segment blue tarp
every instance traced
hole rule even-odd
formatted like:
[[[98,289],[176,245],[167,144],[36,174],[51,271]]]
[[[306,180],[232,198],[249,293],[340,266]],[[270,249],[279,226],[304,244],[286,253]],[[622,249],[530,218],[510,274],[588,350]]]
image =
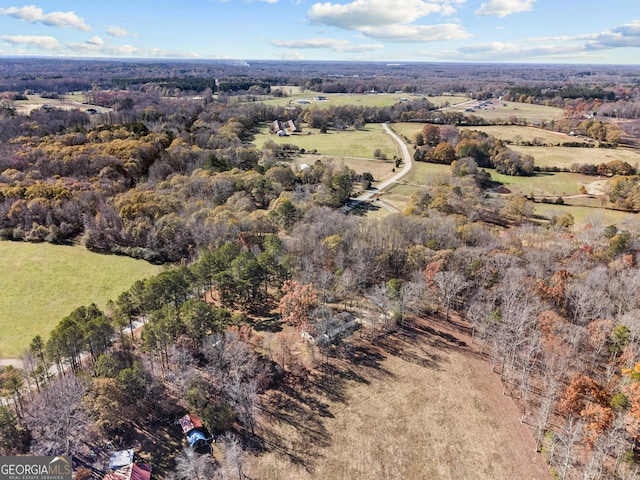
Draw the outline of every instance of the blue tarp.
[[[206,438],[204,434],[200,430],[194,429],[187,433],[186,435],[189,442],[190,446],[193,446],[200,442],[205,442],[206,444]]]

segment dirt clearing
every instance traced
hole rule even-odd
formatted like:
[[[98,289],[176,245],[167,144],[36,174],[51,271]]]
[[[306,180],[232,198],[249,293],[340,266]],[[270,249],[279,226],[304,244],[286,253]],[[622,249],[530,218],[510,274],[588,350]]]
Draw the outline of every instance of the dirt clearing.
[[[263,438],[265,451],[252,461],[247,473],[250,478],[271,479],[409,479],[540,480],[552,479],[541,455],[534,452],[534,439],[528,427],[519,421],[520,413],[513,399],[502,394],[502,387],[498,376],[492,373],[490,366],[474,349],[467,334],[449,324],[415,319],[401,332],[387,337],[372,345],[363,340],[346,353],[344,359],[331,359],[326,368],[300,376],[306,380],[301,384],[292,379],[283,390],[269,397],[259,434]]]

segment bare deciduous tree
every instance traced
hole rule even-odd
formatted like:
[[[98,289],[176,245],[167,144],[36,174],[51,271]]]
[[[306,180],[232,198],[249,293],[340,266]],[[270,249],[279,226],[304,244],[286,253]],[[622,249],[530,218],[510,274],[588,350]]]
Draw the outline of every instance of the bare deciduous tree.
[[[449,311],[452,303],[460,293],[470,286],[470,282],[468,282],[462,274],[454,271],[440,271],[433,275],[433,283],[438,289],[441,299],[445,307],[445,319],[449,321]]]
[[[212,478],[215,472],[215,461],[211,455],[201,455],[196,452],[193,447],[186,447],[181,453],[177,455],[175,459],[176,465],[175,471],[177,479],[192,480],[208,480]]]
[[[244,471],[246,454],[242,447],[241,442],[237,435],[230,432],[227,432],[223,437],[224,453],[224,457],[221,468],[223,477],[225,479],[244,480]]]
[[[35,440],[32,446],[32,454],[58,455],[72,453],[72,443],[76,434],[85,431],[88,419],[82,403],[86,390],[86,385],[84,381],[74,375],[68,375],[60,379],[49,383],[27,408],[25,422],[33,434]]]

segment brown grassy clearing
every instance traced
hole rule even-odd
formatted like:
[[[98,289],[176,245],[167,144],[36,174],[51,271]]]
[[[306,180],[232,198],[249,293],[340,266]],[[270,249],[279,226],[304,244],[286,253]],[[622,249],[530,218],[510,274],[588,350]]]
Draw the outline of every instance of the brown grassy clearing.
[[[28,100],[21,100],[15,101],[16,111],[18,114],[28,115],[34,110],[42,108],[43,105],[49,105],[57,109],[66,110],[75,110],[86,111],[89,109],[94,109],[101,113],[112,110],[109,108],[84,103],[84,95],[79,92],[74,92],[63,96],[59,99],[50,99],[44,98],[38,95],[27,95]]]
[[[565,147],[527,146],[523,146],[509,145],[511,149],[520,153],[532,155],[536,166],[545,167],[558,167],[560,168],[569,167],[573,164],[586,164],[597,165],[601,163],[607,163],[614,160],[620,160],[628,163],[633,166],[640,163],[640,154],[637,150],[626,148],[609,149],[599,148]]]
[[[477,101],[448,107],[445,110],[464,112],[467,115],[474,115],[489,121],[507,121],[512,117],[516,117],[521,121],[539,123],[556,119],[561,119],[564,115],[564,110],[559,108],[551,107],[540,105],[494,100],[489,100],[487,105],[483,107],[476,106],[481,102]],[[467,111],[468,108],[473,108],[473,111]]]
[[[317,368],[286,380],[282,389],[266,397],[259,433],[263,441],[264,452],[251,460],[246,472],[249,477],[265,480],[312,479],[488,479],[551,479],[549,472],[541,456],[535,453],[533,435],[519,420],[519,412],[513,400],[503,395],[499,377],[492,373],[489,365],[476,351],[467,333],[452,322],[414,319],[402,331],[380,339],[373,345],[363,337],[353,343],[345,355],[332,358]]]

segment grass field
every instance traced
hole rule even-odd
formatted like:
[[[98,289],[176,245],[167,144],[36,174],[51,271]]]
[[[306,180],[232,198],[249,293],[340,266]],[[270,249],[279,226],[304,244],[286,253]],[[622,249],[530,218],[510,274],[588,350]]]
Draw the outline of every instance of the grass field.
[[[301,92],[299,87],[290,87],[275,87],[280,89],[290,96],[279,98],[271,98],[262,100],[264,104],[279,106],[286,106],[291,104],[304,108],[316,107],[325,108],[336,106],[352,105],[370,107],[384,107],[391,106],[401,101],[401,99],[416,99],[424,97],[407,94],[388,94],[384,93],[374,94],[325,94],[309,91],[305,92]],[[445,104],[454,105],[467,101],[467,97],[455,95],[449,96],[440,96],[426,97],[430,102],[439,107]],[[321,96],[325,98],[324,100],[313,100],[316,96]],[[305,100],[310,103],[298,104],[297,100]]]
[[[454,111],[460,111],[466,114],[472,114],[490,121],[499,120],[507,120],[511,117],[516,117],[521,121],[529,123],[548,121],[562,118],[564,114],[564,110],[559,108],[540,105],[512,102],[508,102],[495,100],[490,100],[486,107],[475,107],[470,113],[465,110],[472,107],[468,104],[449,107],[448,109]]]
[[[304,149],[308,152],[315,150],[320,154],[347,157],[374,158],[374,153],[377,148],[390,159],[395,155],[400,156],[399,148],[390,136],[384,133],[381,124],[371,124],[362,129],[356,130],[330,130],[324,134],[320,133],[318,129],[309,129],[302,126],[303,134],[280,137],[269,133],[266,127],[262,128],[255,136],[253,142],[260,150],[268,139],[278,144],[292,144]]]
[[[498,174],[495,170],[487,169],[493,179],[501,183],[511,191],[513,195],[543,197],[550,198],[553,202],[558,197],[563,197],[567,205],[537,204],[536,212],[542,214],[549,210],[556,210],[569,211],[574,217],[578,223],[585,223],[590,217],[599,215],[609,223],[621,221],[634,216],[633,214],[602,208],[601,200],[592,196],[585,196],[581,194],[581,186],[587,187],[594,182],[603,182],[595,177],[563,172],[545,173],[540,173],[532,177],[517,177]],[[421,162],[415,162],[412,171],[403,180],[386,191],[380,194],[380,198],[401,211],[405,208],[412,193],[426,183],[430,177],[440,174],[448,174],[451,166]],[[606,183],[598,188],[606,188]]]
[[[637,214],[615,210],[593,207],[574,205],[553,205],[540,203],[536,203],[534,211],[535,214],[549,217],[555,214],[562,213],[569,213],[574,217],[575,225],[583,225],[588,223],[606,225],[614,224],[622,227],[626,221],[635,221],[639,218]]]
[[[387,337],[372,345],[363,339],[344,360],[332,359],[329,366],[304,375],[304,380],[293,380],[265,401],[259,432],[267,448],[266,452],[252,458],[246,472],[250,478],[265,480],[348,479],[353,480],[383,479],[387,480],[414,479],[463,480],[552,479],[541,455],[535,453],[532,433],[519,420],[519,413],[512,399],[502,394],[499,378],[475,351],[468,336],[460,336],[443,321],[438,322],[416,319],[403,333]]]
[[[32,110],[40,108],[45,104],[60,109],[68,110],[77,109],[83,111],[92,108],[100,112],[110,111],[109,108],[87,104],[85,103],[85,95],[81,92],[72,92],[62,96],[60,99],[50,99],[44,98],[39,95],[27,95],[28,100],[21,100],[15,101],[16,111],[21,114],[29,114]]]
[[[0,263],[3,274],[0,278],[0,330],[0,357],[17,358],[28,346],[35,335],[46,337],[54,326],[77,307],[96,303],[100,308],[104,308],[108,300],[115,300],[121,292],[128,289],[136,280],[149,277],[160,272],[161,267],[126,257],[95,254],[80,246],[56,246],[45,243],[38,244],[0,241]]]
[[[487,126],[479,126],[459,127],[465,129],[481,131],[502,140],[509,141],[515,144],[519,141],[525,141],[532,142],[536,139],[545,144],[554,145],[565,142],[583,141],[583,140],[560,133],[529,126],[501,125],[496,126],[491,125]],[[424,127],[424,123],[407,123],[396,123],[392,125],[393,129],[399,134],[404,136],[413,142],[416,134]],[[588,141],[584,140],[585,144]]]
[[[545,167],[568,167],[575,163],[580,164],[590,164],[597,165],[601,163],[606,163],[615,160],[621,160],[635,166],[640,163],[640,153],[635,150],[622,148],[612,149],[572,147],[563,147],[521,146],[511,145],[509,148],[520,153],[532,155],[536,166]]]

